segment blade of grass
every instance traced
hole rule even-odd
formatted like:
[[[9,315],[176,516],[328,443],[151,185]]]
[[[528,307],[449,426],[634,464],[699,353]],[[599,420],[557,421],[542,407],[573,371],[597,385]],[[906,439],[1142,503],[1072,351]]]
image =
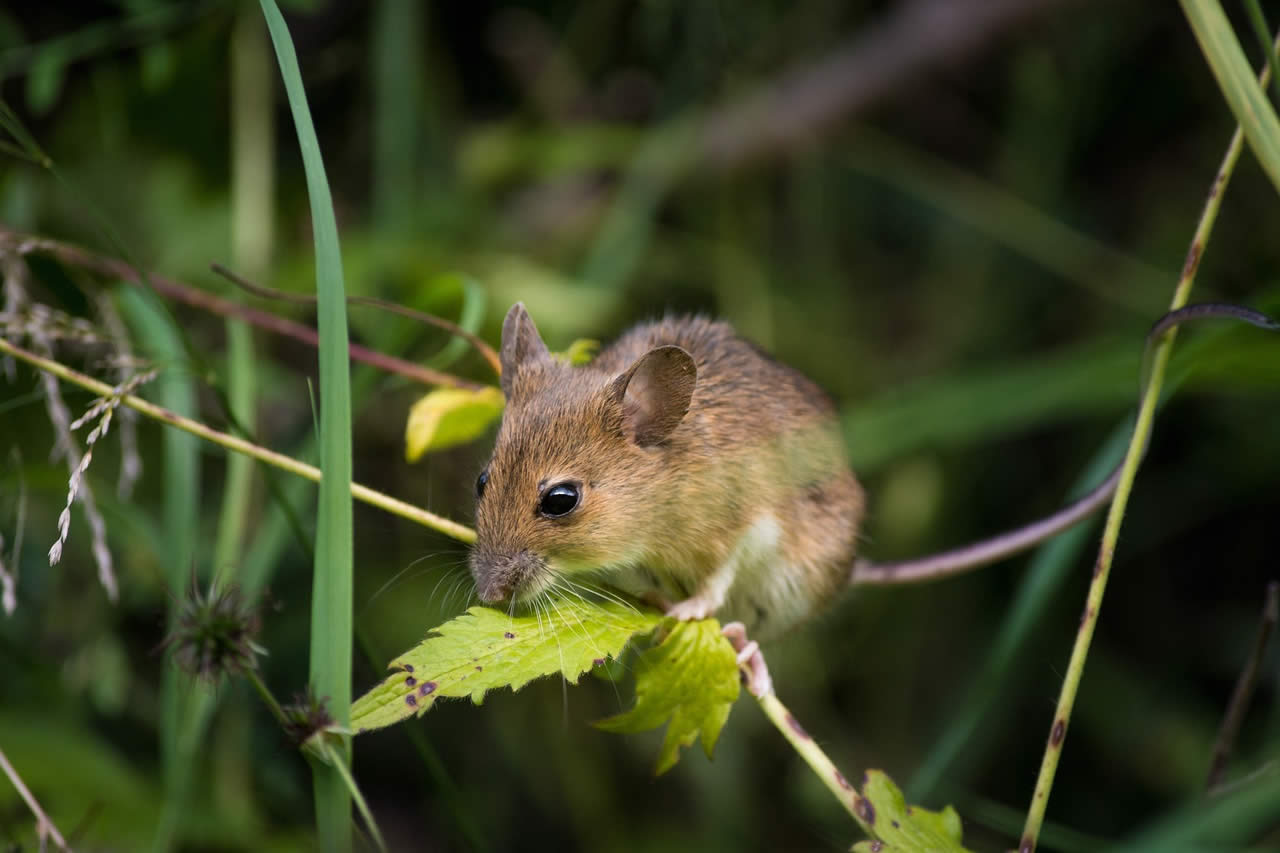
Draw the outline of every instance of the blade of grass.
[[[231,40],[232,176],[231,210],[232,252],[236,265],[256,277],[265,277],[273,239],[274,121],[270,58],[262,19],[245,7],[239,11]],[[252,498],[253,459],[239,453],[226,456],[227,471],[213,552],[212,575],[225,583],[235,582]],[[256,373],[251,330],[245,322],[230,315],[226,320],[227,342],[226,403],[233,421],[251,427],[255,420]],[[179,728],[177,773],[189,777],[177,787],[190,790],[190,777],[197,771],[199,751],[220,696],[211,686],[197,681],[189,684],[189,698]],[[172,797],[167,799],[152,849],[169,850],[184,804]]]
[[[199,468],[199,443],[194,436],[167,429],[163,434],[164,488],[163,528],[166,532],[165,581],[173,601],[180,599],[196,560],[196,539],[198,526]],[[196,388],[187,366],[186,351],[173,319],[157,297],[137,287],[121,288],[117,298],[122,315],[132,326],[141,351],[163,368],[153,387],[161,405],[179,415],[193,417],[197,415]],[[165,795],[165,811],[170,817],[159,824],[155,842],[158,849],[168,849],[178,816],[183,813],[191,779],[180,753],[182,721],[187,705],[186,677],[173,666],[164,666],[161,677],[161,749]],[[171,630],[177,610],[170,606],[166,623]]]
[[[1263,91],[1264,82],[1260,85],[1218,0],[1180,0],[1184,12],[1229,106],[1260,164],[1276,188],[1280,191],[1280,121]]]
[[[1131,841],[1116,848],[1131,853],[1161,853],[1174,850],[1244,849],[1276,822],[1276,803],[1280,801],[1280,769],[1271,765],[1250,782],[1226,794],[1209,798],[1195,798],[1182,809],[1160,819],[1138,833]]]
[[[295,51],[285,22],[274,0],[260,0],[280,67],[303,158],[315,240],[319,338],[320,432],[321,478],[319,492],[312,605],[310,681],[316,695],[324,698],[337,725],[344,727],[349,723],[353,626],[353,536],[350,384],[345,293],[337,227],[319,144],[312,123]],[[312,761],[318,840],[324,851],[351,850],[351,797],[342,774],[334,767]],[[334,760],[349,763],[351,751],[350,738],[344,738]]]
[[[381,232],[411,230],[414,212],[422,207],[422,185],[418,164],[426,141],[422,126],[424,94],[422,90],[424,76],[422,38],[424,7],[418,0],[385,0],[374,7],[372,64],[373,100],[372,214],[374,226]]]

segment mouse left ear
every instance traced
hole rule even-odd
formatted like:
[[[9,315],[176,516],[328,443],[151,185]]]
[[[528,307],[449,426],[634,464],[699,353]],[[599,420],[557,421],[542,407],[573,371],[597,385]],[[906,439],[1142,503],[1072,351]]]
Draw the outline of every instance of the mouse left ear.
[[[500,355],[501,377],[501,387],[507,399],[511,397],[517,372],[521,365],[537,360],[550,359],[549,352],[538,331],[522,302],[517,302],[509,310],[503,322]]]
[[[652,446],[668,438],[687,413],[696,381],[696,367],[693,357],[680,346],[668,345],[652,349],[639,358],[628,370],[613,381],[611,388],[614,397],[621,406],[625,423],[634,442],[641,446]]]

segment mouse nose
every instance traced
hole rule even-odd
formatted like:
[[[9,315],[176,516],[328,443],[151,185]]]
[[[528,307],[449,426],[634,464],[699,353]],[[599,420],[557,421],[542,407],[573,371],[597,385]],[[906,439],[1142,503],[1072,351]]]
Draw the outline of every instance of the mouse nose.
[[[519,586],[536,572],[540,563],[537,557],[527,551],[506,554],[477,550],[473,550],[470,561],[478,596],[485,603],[492,604],[506,601]]]

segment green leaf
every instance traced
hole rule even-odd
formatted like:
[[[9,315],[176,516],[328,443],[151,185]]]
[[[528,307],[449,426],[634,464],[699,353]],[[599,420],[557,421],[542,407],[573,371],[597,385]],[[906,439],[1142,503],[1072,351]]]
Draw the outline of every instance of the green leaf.
[[[878,840],[860,842],[852,848],[855,853],[872,853],[876,851],[937,851],[963,853],[961,819],[953,807],[948,806],[940,811],[932,811],[916,806],[908,806],[901,791],[888,775],[879,770],[870,770],[865,774],[862,796],[870,804],[871,812],[868,819]]]
[[[600,349],[601,343],[596,339],[575,339],[565,351],[551,353],[554,358],[570,366],[580,366],[589,363]]]
[[[633,636],[653,630],[664,618],[654,610],[640,610],[621,603],[566,599],[550,601],[533,614],[514,617],[493,608],[475,607],[436,629],[433,635],[388,665],[398,671],[360,698],[351,707],[351,726],[357,733],[390,725],[426,711],[438,697],[469,697],[478,705],[489,690],[505,687],[518,690],[534,678],[559,673],[571,684],[576,684],[581,674],[617,656]]]
[[[444,388],[433,390],[417,401],[410,410],[406,427],[406,460],[411,463],[417,461],[427,450],[440,450],[470,441],[480,436],[502,413],[505,400],[500,389],[491,386],[478,390]]]
[[[717,739],[739,694],[740,686],[735,652],[715,619],[695,622],[676,622],[663,642],[641,654],[636,667],[636,703],[629,711],[595,723],[598,728],[614,732],[641,732],[668,724],[655,772],[661,775],[678,761],[680,747],[689,747],[700,735],[707,757],[711,757]]]

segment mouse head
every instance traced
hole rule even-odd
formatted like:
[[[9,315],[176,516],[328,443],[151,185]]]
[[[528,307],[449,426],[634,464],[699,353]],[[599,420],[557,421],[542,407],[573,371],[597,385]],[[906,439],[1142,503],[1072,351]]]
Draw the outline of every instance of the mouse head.
[[[480,599],[489,602],[532,599],[569,574],[621,567],[642,558],[644,537],[655,535],[652,522],[659,504],[670,499],[661,483],[670,478],[667,454],[679,436],[673,436],[688,410],[696,379],[694,360],[684,349],[674,346],[655,347],[618,372],[594,365],[571,367],[553,359],[522,303],[515,304],[504,320],[501,349],[502,386],[507,402],[491,460],[477,479],[476,541],[470,561]]]

